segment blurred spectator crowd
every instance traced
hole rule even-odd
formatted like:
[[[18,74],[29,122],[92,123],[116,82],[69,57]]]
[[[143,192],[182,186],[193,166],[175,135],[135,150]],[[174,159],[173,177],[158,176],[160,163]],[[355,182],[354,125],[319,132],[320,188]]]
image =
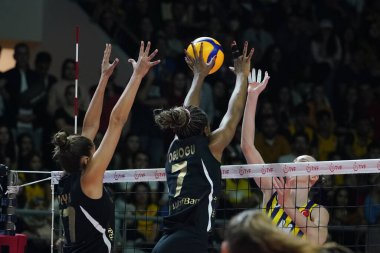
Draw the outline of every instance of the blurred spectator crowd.
[[[206,36],[216,38],[224,47],[225,61],[221,69],[207,78],[202,91],[201,106],[209,116],[212,129],[216,128],[224,115],[236,77],[228,68],[232,63],[229,46],[234,39],[241,45],[246,41],[254,48],[253,67],[268,71],[271,77],[267,91],[260,97],[256,121],[257,125],[256,145],[266,163],[291,162],[300,154],[311,154],[320,161],[330,160],[380,158],[380,1],[372,0],[201,0],[163,1],[143,0],[77,0],[90,17],[108,34],[112,43],[118,43],[132,58],[141,40],[150,41],[158,49],[161,62],[143,81],[122,138],[109,169],[160,168],[164,166],[165,152],[173,137],[170,133],[163,133],[153,122],[152,112],[153,108],[165,108],[182,104],[193,77],[184,60],[184,49],[197,37]],[[55,52],[40,52],[31,60],[28,45],[21,43],[15,46],[16,67],[4,73],[0,73],[0,162],[18,170],[50,171],[59,169],[51,159],[52,148],[50,141],[52,134],[62,129],[73,134],[74,124],[75,60],[69,58],[62,62],[61,76],[55,77],[48,72]],[[380,180],[378,176],[354,175],[326,177],[314,194],[320,203],[330,208],[330,224],[339,226],[380,224]],[[110,186],[115,194],[116,209],[121,215],[159,217],[167,213],[164,183],[150,183]],[[225,188],[217,218],[228,219],[239,210],[258,206],[261,201],[259,192],[251,179],[224,180]],[[127,219],[123,218],[116,222],[117,230],[131,229],[127,237],[140,244],[142,252],[157,240],[159,224],[153,220]],[[19,208],[46,210],[50,208],[50,181],[25,187],[18,196]],[[124,89],[112,78],[107,86],[98,141],[106,130],[111,110]],[[46,246],[50,246],[50,236],[44,228],[50,224],[46,219],[26,218],[18,225],[21,232],[28,231],[35,236],[48,237]],[[245,164],[240,148],[240,128],[223,157],[223,164]],[[344,233],[331,230],[331,239],[341,243],[364,244],[366,234]],[[80,88],[78,126],[81,126],[86,108],[96,86],[87,90]],[[39,174],[20,174],[20,181],[27,182],[42,179]],[[364,247],[355,247],[357,251],[364,252]],[[38,252],[43,252],[41,245],[37,244]]]

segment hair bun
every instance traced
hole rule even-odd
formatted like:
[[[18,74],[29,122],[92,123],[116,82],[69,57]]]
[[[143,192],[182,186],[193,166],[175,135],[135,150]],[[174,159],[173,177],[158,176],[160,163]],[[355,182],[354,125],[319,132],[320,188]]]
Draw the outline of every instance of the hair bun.
[[[171,121],[170,129],[171,128],[179,128],[183,127],[188,124],[189,120],[190,120],[190,116],[187,109],[183,107],[176,107],[171,110],[172,123]]]
[[[54,135],[53,142],[54,145],[59,147],[61,149],[66,149],[69,145],[68,138],[68,134],[62,130]]]

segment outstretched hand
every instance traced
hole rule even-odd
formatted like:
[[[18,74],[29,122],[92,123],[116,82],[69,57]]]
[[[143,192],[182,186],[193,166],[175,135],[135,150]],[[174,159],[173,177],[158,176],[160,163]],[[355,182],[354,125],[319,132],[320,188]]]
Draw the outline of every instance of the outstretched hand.
[[[265,89],[270,78],[267,71],[265,71],[265,75],[263,80],[261,80],[262,76],[262,72],[259,68],[256,78],[256,70],[257,69],[253,68],[251,73],[248,76],[248,92],[257,93],[258,95]]]
[[[201,43],[199,53],[197,51],[193,42],[191,44],[194,55],[194,57],[190,56],[186,49],[185,51],[184,49],[186,55],[185,60],[185,61],[191,70],[193,71],[194,75],[198,74],[203,76],[207,76],[213,67],[215,63],[216,56],[214,56],[207,64],[204,60],[203,55],[203,43]]]
[[[104,76],[110,77],[112,74],[115,68],[118,64],[119,63],[119,59],[117,57],[111,64],[109,61],[112,48],[111,44],[106,44],[106,48],[105,48],[102,62],[101,67],[101,74]]]
[[[234,67],[230,67],[228,68],[236,74],[243,74],[246,76],[248,76],[250,72],[250,68],[251,60],[252,57],[254,52],[254,48],[251,49],[248,55],[247,56],[248,47],[248,43],[247,41],[244,43],[243,54],[238,57],[234,59]],[[235,48],[236,46],[236,41],[233,41],[231,47],[231,48]],[[232,52],[235,53],[237,52]]]
[[[286,208],[295,208],[295,204],[293,199],[291,195],[291,190],[296,188],[296,179],[295,177],[289,178],[288,177],[285,184],[283,176],[279,178],[275,177],[274,176],[273,181],[273,186],[276,190],[279,204],[285,209]]]
[[[150,61],[154,58],[158,51],[158,49],[155,49],[150,55],[149,53],[151,44],[152,43],[148,41],[146,48],[143,41],[141,41],[139,55],[137,62],[133,59],[129,59],[128,62],[132,63],[134,73],[143,77],[146,75],[150,68],[160,63],[160,60],[152,61]]]

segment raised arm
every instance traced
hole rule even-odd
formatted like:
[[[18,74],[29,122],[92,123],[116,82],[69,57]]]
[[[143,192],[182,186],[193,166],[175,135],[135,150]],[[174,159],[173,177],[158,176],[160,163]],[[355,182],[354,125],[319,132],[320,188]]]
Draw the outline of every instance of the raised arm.
[[[194,77],[191,86],[187,94],[184,102],[184,106],[188,106],[190,105],[199,107],[202,87],[204,80],[214,65],[215,63],[215,56],[207,63],[204,62],[203,57],[203,43],[201,43],[200,49],[198,54],[193,43],[191,43],[193,50],[194,54],[194,58],[189,55],[185,49],[185,53],[186,55],[185,60],[189,67],[193,71]]]
[[[119,61],[118,57],[110,65],[109,60],[112,48],[111,44],[106,44],[103,59],[101,65],[101,74],[99,82],[85,115],[83,125],[82,131],[82,135],[92,140],[94,140],[99,128],[101,114],[102,112],[103,102],[106,86],[108,82],[109,78],[112,74]]]
[[[130,59],[129,62],[131,62],[133,67],[133,73],[130,80],[118,101],[114,107],[111,113],[108,127],[101,143],[89,162],[83,175],[82,176],[82,188],[86,195],[91,197],[98,198],[102,196],[102,182],[105,170],[106,170],[111,160],[120,137],[122,129],[127,119],[142,79],[147,73],[151,67],[157,65],[160,61],[151,61],[158,51],[157,48],[153,53],[149,55],[150,46],[150,42],[148,42],[146,49],[143,42],[141,42],[139,57],[137,61]]]
[[[222,120],[218,128],[214,131],[212,133],[210,137],[210,142],[209,146],[213,154],[217,159],[221,160],[222,154],[224,149],[228,146],[232,139],[235,133],[236,128],[240,121],[243,113],[245,102],[247,90],[247,78],[249,74],[250,70],[251,59],[254,51],[253,47],[250,51],[248,55],[247,54],[248,43],[245,42],[243,51],[242,55],[234,59],[234,67],[229,68],[234,72],[236,76],[236,80],[235,87],[230,98],[227,111]],[[235,46],[237,42],[233,42],[233,46]]]
[[[255,117],[257,106],[258,98],[262,91],[265,89],[269,79],[268,73],[266,72],[263,80],[261,82],[261,70],[259,70],[256,78],[256,70],[252,68],[252,71],[248,78],[248,82],[249,82],[247,99],[244,114],[242,127],[241,142],[241,148],[244,155],[246,159],[248,164],[260,164],[264,163],[263,159],[261,155],[254,145],[255,131]],[[272,190],[272,178],[264,177],[260,178],[254,178],[256,183],[264,193],[264,201],[271,196]]]

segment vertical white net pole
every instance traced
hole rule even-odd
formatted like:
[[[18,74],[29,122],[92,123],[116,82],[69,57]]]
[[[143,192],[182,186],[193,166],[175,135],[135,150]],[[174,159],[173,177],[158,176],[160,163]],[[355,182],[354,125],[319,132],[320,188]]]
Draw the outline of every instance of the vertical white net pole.
[[[54,205],[54,190],[53,177],[51,177],[51,196],[52,194],[51,201],[51,253],[53,253],[54,245],[54,216],[55,212]]]
[[[77,134],[77,126],[78,108],[78,85],[79,67],[79,28],[77,25],[76,30],[76,47],[75,66],[75,89],[74,108],[74,134]]]

